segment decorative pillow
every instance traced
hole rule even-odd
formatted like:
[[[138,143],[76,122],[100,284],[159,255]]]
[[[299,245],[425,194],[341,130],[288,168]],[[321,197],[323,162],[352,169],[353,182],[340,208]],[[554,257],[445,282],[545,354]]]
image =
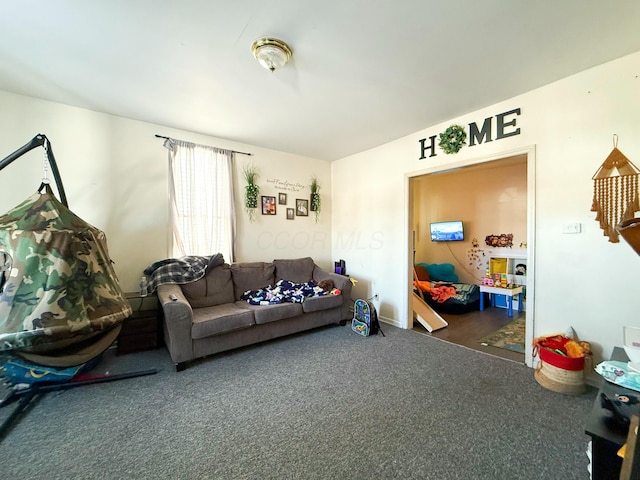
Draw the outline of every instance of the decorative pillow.
[[[181,286],[182,291],[192,307],[196,308],[212,306],[228,303],[233,303],[234,299],[234,292],[230,267],[228,264],[222,264],[208,269],[206,275],[197,281],[188,283]]]
[[[310,257],[304,257],[306,258],[292,259],[278,259],[274,260],[275,268],[275,278],[276,282],[280,280],[288,280],[295,283],[304,283],[309,282],[312,278],[314,267],[314,260]]]
[[[274,277],[275,267],[274,263],[255,262],[240,263],[232,264],[230,268],[234,285],[234,295],[236,300],[240,300],[243,293],[248,290],[256,290],[274,284]]]
[[[435,264],[419,263],[418,265],[424,266],[429,276],[432,281],[458,282],[458,276],[454,272],[454,266],[448,263],[440,264]]]

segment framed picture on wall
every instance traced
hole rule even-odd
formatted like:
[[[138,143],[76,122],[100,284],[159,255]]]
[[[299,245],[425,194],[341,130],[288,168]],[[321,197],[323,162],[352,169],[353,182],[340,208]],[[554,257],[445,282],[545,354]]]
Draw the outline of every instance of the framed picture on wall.
[[[296,199],[296,216],[308,216],[309,208],[309,200],[305,199]]]
[[[287,220],[294,220],[294,216],[295,210],[294,208],[287,208],[286,211],[286,216]]]
[[[261,196],[262,206],[262,215],[276,215],[276,196]]]
[[[285,193],[279,193],[278,198],[278,203],[282,205],[286,205],[287,203],[287,194]]]

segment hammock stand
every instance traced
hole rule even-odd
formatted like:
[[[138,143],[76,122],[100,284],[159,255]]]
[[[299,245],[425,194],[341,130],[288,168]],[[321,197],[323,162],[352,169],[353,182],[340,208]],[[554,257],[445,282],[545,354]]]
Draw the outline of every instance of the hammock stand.
[[[97,383],[101,383],[149,375],[157,373],[157,368],[127,373],[119,374],[78,375],[68,380],[61,382],[51,382],[35,383],[27,385],[20,383],[13,384],[7,396],[0,401],[0,409],[17,401],[16,409],[0,424],[0,442],[5,438],[13,423],[28,406],[33,399],[52,391],[58,391]],[[100,357],[115,340],[119,333],[122,325],[121,323],[99,336],[92,337],[93,341],[90,345],[82,345],[78,348],[71,348],[68,355],[57,353],[51,356],[45,354],[23,354],[27,359],[41,365],[50,365],[55,367],[84,364],[91,368],[95,365],[88,363],[95,358],[97,364]],[[61,203],[68,208],[68,204],[60,175],[49,140],[44,134],[38,134],[29,142],[0,161],[0,171],[26,153],[40,146],[45,149],[44,172],[44,177],[38,190],[41,194],[43,190],[52,193],[46,176],[46,164],[47,160],[53,174]]]

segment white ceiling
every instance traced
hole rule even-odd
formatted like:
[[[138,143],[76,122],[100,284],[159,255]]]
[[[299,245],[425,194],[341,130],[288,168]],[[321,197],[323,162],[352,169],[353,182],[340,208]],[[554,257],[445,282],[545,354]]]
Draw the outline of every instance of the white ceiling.
[[[92,0],[5,0],[0,7],[0,89],[66,104],[319,159],[333,160],[357,153],[533,89],[594,66],[640,50],[640,2],[633,0],[315,0]],[[288,42],[294,53],[291,63],[272,73],[260,67],[251,54],[251,43],[260,36],[273,36]]]

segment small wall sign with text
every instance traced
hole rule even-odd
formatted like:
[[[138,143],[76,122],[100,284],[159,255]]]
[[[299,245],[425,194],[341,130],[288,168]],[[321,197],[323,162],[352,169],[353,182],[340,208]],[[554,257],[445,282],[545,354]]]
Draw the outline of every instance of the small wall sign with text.
[[[287,180],[283,180],[276,178],[266,179],[266,182],[273,185],[277,190],[292,192],[299,192],[306,187],[305,186],[297,182],[291,182]]]
[[[521,109],[517,108],[506,112],[502,113],[495,116],[495,139],[497,140],[521,134],[520,127],[516,128],[516,117],[521,114]],[[484,119],[481,127],[479,128],[476,122],[469,123],[468,146],[471,147],[478,144],[490,142],[494,140],[494,117],[492,116]],[[450,154],[457,153],[463,145],[460,143],[465,141],[466,135],[462,135],[460,131],[461,127],[457,125],[453,125],[440,134],[440,146],[446,154]],[[420,155],[419,160],[436,156],[436,140],[439,135],[433,135],[428,138],[420,139]]]

